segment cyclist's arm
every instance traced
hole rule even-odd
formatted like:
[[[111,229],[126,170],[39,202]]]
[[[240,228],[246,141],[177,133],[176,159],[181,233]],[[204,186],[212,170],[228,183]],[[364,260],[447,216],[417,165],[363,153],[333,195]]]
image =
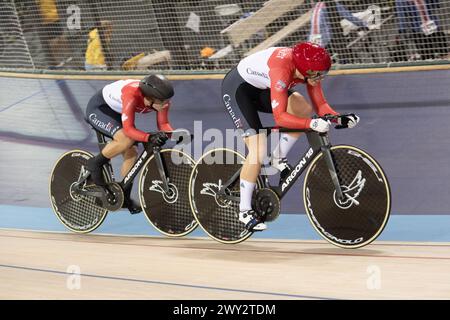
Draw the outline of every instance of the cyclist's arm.
[[[308,83],[307,86],[308,93],[311,99],[311,101],[315,110],[317,114],[321,117],[327,114],[338,115],[338,113],[331,108],[324,97],[320,82],[318,82],[317,85],[313,86]]]
[[[157,124],[158,130],[167,132],[170,131],[174,131],[174,130],[170,123],[168,118],[168,114],[170,106],[170,102],[169,102],[167,107],[157,113]]]
[[[134,124],[135,122],[135,108],[137,103],[137,99],[131,95],[122,95],[122,104],[123,108],[122,113],[122,123],[125,134],[132,139],[136,141],[147,142],[150,135],[147,133],[137,129]]]
[[[311,119],[307,118],[301,118],[291,114],[287,112],[288,98],[288,92],[289,78],[287,75],[281,76],[275,68],[270,71],[270,76],[272,80],[271,91],[271,98],[272,110],[274,118],[276,125],[281,127],[295,129],[305,129],[310,127]]]

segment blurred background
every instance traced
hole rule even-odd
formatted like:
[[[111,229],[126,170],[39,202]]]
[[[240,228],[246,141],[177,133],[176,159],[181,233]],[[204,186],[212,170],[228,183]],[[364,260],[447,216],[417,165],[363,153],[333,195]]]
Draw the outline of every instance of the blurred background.
[[[268,1],[252,0],[194,0],[190,1],[130,0],[126,1],[110,0],[97,2],[76,0],[1,0],[0,5],[0,68],[23,68],[35,70],[55,69],[87,71],[98,70],[108,71],[161,70],[176,72],[211,71],[223,71],[229,69],[242,58],[256,51],[272,46],[290,46],[301,40],[310,40],[325,46],[332,53],[336,68],[344,68],[397,63],[421,63],[448,59],[448,43],[450,0],[341,0],[307,1],[273,0]]]

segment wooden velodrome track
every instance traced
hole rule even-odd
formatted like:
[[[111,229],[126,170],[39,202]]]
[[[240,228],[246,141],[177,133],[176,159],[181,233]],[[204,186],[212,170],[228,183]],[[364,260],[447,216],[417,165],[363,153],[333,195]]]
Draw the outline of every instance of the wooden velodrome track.
[[[251,240],[235,245],[225,245],[206,238],[188,238],[174,239],[154,237],[96,235],[82,235],[11,230],[3,229],[0,233],[1,254],[0,259],[0,299],[262,299],[450,299],[450,244],[376,242],[362,249],[350,250],[335,248],[326,242],[316,241],[266,240]]]

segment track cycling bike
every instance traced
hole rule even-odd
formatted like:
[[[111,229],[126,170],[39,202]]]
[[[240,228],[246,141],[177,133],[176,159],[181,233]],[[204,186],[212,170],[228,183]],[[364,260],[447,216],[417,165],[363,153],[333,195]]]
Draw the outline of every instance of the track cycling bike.
[[[306,213],[312,225],[322,238],[336,246],[344,248],[359,248],[369,244],[380,235],[387,223],[391,208],[391,195],[389,183],[383,170],[376,160],[366,152],[356,147],[348,145],[340,145],[332,146],[329,139],[329,133],[320,133],[310,130],[300,130],[265,128],[270,132],[277,130],[287,132],[305,132],[309,147],[289,174],[280,181],[279,185],[271,185],[265,168],[262,167],[252,199],[252,206],[263,222],[274,221],[280,214],[280,201],[287,193],[302,174],[306,171],[303,187],[303,202]],[[249,238],[253,233],[245,228],[244,224],[238,221],[240,184],[240,173],[244,159],[243,155],[233,150],[225,148],[217,148],[207,152],[197,161],[192,171],[189,182],[189,199],[194,217],[205,232],[212,238],[223,243],[239,243]],[[320,117],[326,121],[337,120],[339,116]]]
[[[65,153],[57,160],[51,173],[49,187],[50,199],[54,213],[64,226],[75,233],[88,233],[93,231],[101,225],[109,211],[117,211],[121,209],[124,201],[124,190],[136,177],[141,172],[139,179],[139,199],[146,218],[161,233],[170,237],[179,237],[189,234],[197,227],[197,223],[191,212],[188,197],[188,180],[195,161],[184,152],[172,148],[162,149],[149,143],[142,143],[143,150],[132,167],[120,182],[115,181],[113,169],[110,161],[102,167],[103,175],[106,182],[106,187],[97,186],[89,181],[90,173],[86,168],[87,161],[93,156],[90,152],[82,150],[72,150]],[[94,129],[97,135],[100,152],[107,143],[107,137]],[[183,141],[188,140],[184,135]]]

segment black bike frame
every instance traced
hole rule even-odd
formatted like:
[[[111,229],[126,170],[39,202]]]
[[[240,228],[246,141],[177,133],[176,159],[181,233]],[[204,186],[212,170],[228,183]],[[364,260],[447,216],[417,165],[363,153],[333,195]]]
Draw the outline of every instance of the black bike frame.
[[[327,135],[309,131],[306,134],[310,147],[296,165],[291,172],[291,174],[284,179],[280,181],[280,185],[275,187],[268,185],[272,190],[276,192],[281,200],[289,190],[308,167],[313,159],[321,152],[322,152],[331,176],[334,185],[339,198],[343,197],[341,187],[339,182],[331,152],[330,151],[331,145]],[[266,182],[269,182],[266,177]]]
[[[154,155],[158,171],[160,175],[163,182],[163,189],[168,193],[169,188],[167,176],[164,164],[163,163],[160,152],[161,148],[156,146],[152,146],[150,151],[149,144],[143,143],[144,149],[135,162],[132,167],[128,172],[120,183],[119,183],[122,188],[123,189],[127,188],[133,182],[135,178],[142,168],[148,159],[152,154]],[[105,135],[97,131],[96,131],[98,142],[99,147],[100,151],[105,147],[107,143]],[[106,167],[113,180],[114,180],[113,168],[112,167],[111,162],[109,162]]]
[[[290,175],[288,176],[280,182],[279,186],[274,186],[270,185],[268,177],[262,171],[261,175],[263,178],[264,187],[269,188],[276,192],[279,198],[282,199],[298,179],[308,167],[313,159],[321,152],[322,152],[330,173],[331,178],[335,187],[338,198],[343,199],[342,189],[337,174],[333,158],[330,150],[331,146],[327,133],[319,133],[312,131],[307,131],[306,134],[310,147],[292,170]],[[241,168],[222,186],[221,191],[225,194],[225,189],[235,181],[239,176]],[[222,195],[226,198],[230,198],[230,200],[237,200],[232,196]],[[297,132],[300,130],[279,130],[286,132]]]

